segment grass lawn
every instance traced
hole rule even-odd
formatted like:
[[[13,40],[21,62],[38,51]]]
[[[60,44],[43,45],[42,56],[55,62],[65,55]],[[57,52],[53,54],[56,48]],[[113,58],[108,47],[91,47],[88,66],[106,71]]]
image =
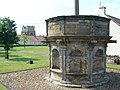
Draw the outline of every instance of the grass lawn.
[[[0,82],[0,90],[9,90],[5,87],[4,87]]]
[[[44,67],[48,67],[49,63],[48,57],[49,59],[48,52],[48,47],[46,46],[27,46],[26,48],[22,47],[16,47],[12,48],[9,52],[9,60],[7,60],[4,58],[5,54],[4,55],[5,51],[1,48],[3,47],[0,47],[0,73],[4,73],[9,72],[23,70],[37,68]],[[108,64],[107,63],[107,68],[120,69],[120,65]],[[34,62],[34,64],[27,64],[28,59],[29,60],[33,60]]]
[[[119,69],[120,71],[120,65],[112,64],[107,64],[107,68],[115,69]]]
[[[27,46],[26,48],[22,47],[16,47],[12,48],[9,52],[9,60],[7,60],[4,58],[5,54],[4,55],[5,51],[0,47],[0,73],[4,73],[9,72],[23,70],[37,68],[44,67],[48,67],[48,62],[49,64],[48,57],[48,47],[46,46]],[[33,60],[34,64],[27,64],[28,59],[29,60]]]

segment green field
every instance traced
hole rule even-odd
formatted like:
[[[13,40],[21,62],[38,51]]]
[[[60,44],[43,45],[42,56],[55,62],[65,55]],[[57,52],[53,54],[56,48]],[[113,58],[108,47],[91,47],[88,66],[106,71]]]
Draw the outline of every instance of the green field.
[[[3,73],[16,71],[30,69],[44,67],[48,67],[48,61],[49,63],[48,58],[48,47],[46,46],[29,46],[25,48],[23,47],[16,47],[12,48],[9,52],[9,60],[7,60],[3,57],[5,57],[5,53],[4,55],[5,52],[1,46],[0,49],[0,73]],[[34,64],[29,64],[26,62],[30,60],[33,60]]]
[[[9,90],[5,87],[4,87],[0,82],[0,90]]]
[[[5,57],[5,52],[1,46],[0,48],[0,73],[3,73],[17,71],[31,69],[43,67],[48,67],[49,63],[48,57],[49,59],[48,52],[48,46],[27,46],[26,48],[22,47],[16,47],[12,48],[9,52],[9,60],[7,60],[3,57]],[[120,69],[120,65],[108,64],[107,63],[107,68]],[[28,59],[29,60],[33,60],[34,62],[34,64],[27,64]]]
[[[112,64],[107,64],[107,68],[116,69],[120,69],[120,65]]]

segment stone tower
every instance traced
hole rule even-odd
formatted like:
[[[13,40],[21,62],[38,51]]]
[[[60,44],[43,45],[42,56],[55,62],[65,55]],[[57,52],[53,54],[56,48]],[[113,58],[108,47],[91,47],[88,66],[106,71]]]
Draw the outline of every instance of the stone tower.
[[[50,18],[46,20],[47,34],[47,40],[49,43],[49,54],[50,64],[49,71],[50,69],[49,78],[48,78],[51,82],[65,86],[78,87],[88,87],[93,86],[100,85],[107,82],[108,81],[108,77],[106,75],[106,54],[107,44],[112,41],[110,39],[113,37],[109,36],[109,25],[110,19],[105,18],[103,17],[88,15],[77,15],[79,14],[77,11],[77,14],[70,16],[61,16]]]
[[[21,34],[24,33],[27,35],[32,36],[36,36],[35,30],[35,26],[25,26],[27,27],[23,26],[22,25],[22,29]]]

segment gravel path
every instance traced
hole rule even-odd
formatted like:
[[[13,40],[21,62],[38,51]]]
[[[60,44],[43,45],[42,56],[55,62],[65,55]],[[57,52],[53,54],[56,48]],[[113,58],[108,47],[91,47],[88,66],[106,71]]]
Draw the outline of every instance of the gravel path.
[[[0,81],[10,90],[120,90],[120,71],[118,70],[107,70],[107,73],[110,77],[110,81],[106,84],[102,86],[86,89],[75,88],[71,88],[59,86],[48,82],[48,81],[44,79],[48,73],[48,69],[46,68],[39,68],[41,69],[36,69],[25,71],[10,73],[4,74],[0,74]]]

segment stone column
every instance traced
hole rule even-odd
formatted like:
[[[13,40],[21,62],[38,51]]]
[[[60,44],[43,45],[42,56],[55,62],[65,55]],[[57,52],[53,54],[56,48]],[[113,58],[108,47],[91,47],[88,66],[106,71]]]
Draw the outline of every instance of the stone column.
[[[106,42],[105,47],[105,57],[104,55],[105,59],[104,65],[105,67],[104,66],[105,69],[105,74],[106,72],[106,55],[107,47],[108,47]]]
[[[61,46],[62,50],[62,78],[63,82],[62,82],[63,84],[65,80],[66,82],[66,46]]]
[[[89,47],[89,61],[88,68],[89,66],[88,70],[89,68],[88,72],[89,76],[89,81],[92,82],[92,76],[93,64],[93,48],[94,48],[93,44],[90,44]]]
[[[75,0],[75,15],[79,15],[79,0]]]
[[[50,55],[49,60],[49,78],[51,75],[51,70],[50,72],[51,66],[51,62],[52,58],[51,60],[52,55],[51,50],[51,45],[49,43],[48,47],[49,45],[49,57]]]

